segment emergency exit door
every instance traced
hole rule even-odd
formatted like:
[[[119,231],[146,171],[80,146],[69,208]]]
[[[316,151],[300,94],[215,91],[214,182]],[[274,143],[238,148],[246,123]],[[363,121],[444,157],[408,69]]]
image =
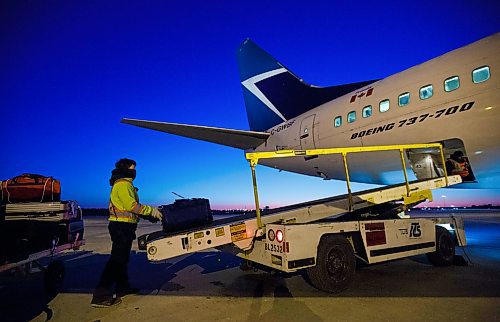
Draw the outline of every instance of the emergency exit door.
[[[314,126],[315,114],[313,114],[303,119],[301,123],[299,138],[300,136],[301,149],[305,150],[308,149],[315,149],[314,134]]]

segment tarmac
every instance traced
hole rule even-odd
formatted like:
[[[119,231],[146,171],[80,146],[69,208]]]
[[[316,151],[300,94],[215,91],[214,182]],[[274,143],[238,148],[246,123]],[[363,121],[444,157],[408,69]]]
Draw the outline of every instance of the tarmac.
[[[107,229],[107,219],[96,217],[85,218],[85,234],[86,244],[81,250],[67,253],[61,256],[66,268],[63,290],[54,297],[46,295],[43,289],[43,277],[40,272],[21,276],[10,273],[0,275],[0,320],[7,321],[257,321],[500,321],[500,213],[460,213],[465,220],[468,245],[465,251],[472,264],[465,266],[437,267],[431,266],[424,255],[401,260],[359,268],[349,289],[339,294],[328,294],[313,288],[299,275],[285,276],[258,271],[245,272],[239,269],[240,259],[232,255],[213,250],[183,256],[155,264],[148,262],[144,252],[138,252],[134,242],[129,267],[130,283],[141,289],[140,294],[126,297],[121,304],[111,308],[97,309],[90,306],[92,293],[109,255],[111,243]],[[140,223],[137,235],[161,229],[159,225]],[[464,250],[457,249],[457,253],[464,255]]]

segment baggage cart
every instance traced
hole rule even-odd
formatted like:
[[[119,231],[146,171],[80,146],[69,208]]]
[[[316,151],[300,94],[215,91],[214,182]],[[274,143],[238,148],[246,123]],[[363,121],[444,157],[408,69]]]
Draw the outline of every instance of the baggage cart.
[[[82,212],[76,201],[59,201],[57,202],[44,202],[10,203],[0,207],[0,224],[1,240],[0,273],[13,270],[23,275],[31,273],[37,268],[44,272],[44,287],[48,294],[55,294],[61,289],[64,277],[64,264],[59,258],[61,254],[73,250],[77,250],[86,243],[83,237],[84,231],[84,225],[82,217]],[[48,264],[44,267],[42,260],[49,258]]]
[[[32,272],[33,268],[37,268],[44,272],[44,289],[48,294],[53,295],[57,294],[62,288],[65,272],[64,263],[57,257],[63,253],[73,250],[74,251],[78,250],[81,246],[85,245],[85,240],[77,237],[76,240],[72,243],[57,245],[57,241],[53,239],[53,248],[30,254],[28,258],[15,262],[0,264],[0,273],[16,269],[18,273],[25,275]],[[48,257],[50,258],[49,262],[47,266],[42,265],[41,260]]]

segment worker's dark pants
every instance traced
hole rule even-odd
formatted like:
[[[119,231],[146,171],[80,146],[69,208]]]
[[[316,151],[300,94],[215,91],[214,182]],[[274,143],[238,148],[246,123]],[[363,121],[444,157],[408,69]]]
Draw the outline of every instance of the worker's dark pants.
[[[110,221],[108,227],[112,242],[112,246],[111,255],[101,276],[100,281],[93,295],[99,296],[112,295],[113,291],[112,287],[116,283],[116,291],[120,291],[128,289],[130,286],[128,279],[128,264],[132,243],[136,237],[135,232],[138,224]]]

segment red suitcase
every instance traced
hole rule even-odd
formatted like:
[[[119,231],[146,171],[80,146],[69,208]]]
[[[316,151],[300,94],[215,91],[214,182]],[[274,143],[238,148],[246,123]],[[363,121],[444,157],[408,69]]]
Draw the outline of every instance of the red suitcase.
[[[2,198],[2,203],[36,202],[60,201],[61,190],[60,181],[53,178],[35,174],[24,174],[2,182],[1,188]]]

